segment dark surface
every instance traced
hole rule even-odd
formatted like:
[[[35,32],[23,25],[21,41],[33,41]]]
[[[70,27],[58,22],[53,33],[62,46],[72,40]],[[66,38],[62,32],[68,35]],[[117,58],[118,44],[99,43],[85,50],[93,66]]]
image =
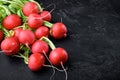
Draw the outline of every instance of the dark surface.
[[[66,25],[68,29],[68,35],[66,39],[60,40],[59,41],[53,40],[53,41],[57,47],[64,47],[68,52],[69,56],[69,60],[67,63],[68,71],[68,80],[120,80],[120,24],[119,5],[120,1],[118,0],[38,0],[43,7],[47,9],[49,9],[46,7],[50,5],[50,4],[54,4],[56,5],[56,9],[52,12],[53,18],[52,22],[57,22],[62,20]],[[1,53],[0,54],[0,80],[49,80],[50,77],[52,73],[52,69],[50,68],[43,68],[41,71],[37,72],[32,72],[28,69],[27,65],[24,64],[22,58],[21,60],[17,58],[11,58],[7,57]],[[57,71],[53,79],[51,80],[65,80],[65,75],[63,72],[59,72]],[[48,7],[51,8],[53,7]]]

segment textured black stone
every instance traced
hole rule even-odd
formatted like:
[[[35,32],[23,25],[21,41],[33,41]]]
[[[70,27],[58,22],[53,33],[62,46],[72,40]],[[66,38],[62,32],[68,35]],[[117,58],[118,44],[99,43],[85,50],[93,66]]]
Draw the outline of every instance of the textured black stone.
[[[56,6],[55,10],[52,13],[53,17],[52,20],[53,24],[55,22],[61,21],[61,17],[62,18],[62,22],[65,23],[68,29],[68,34],[67,38],[61,40],[57,40],[57,41],[53,39],[53,41],[57,47],[64,47],[68,52],[69,56],[69,60],[66,65],[68,68],[68,80],[120,80],[120,17],[119,13],[120,7],[120,1],[118,0],[37,0],[45,9],[49,10],[53,8],[53,6],[49,7],[46,7],[52,4],[55,4]],[[50,68],[44,68],[40,71],[36,72],[32,72],[28,69],[27,65],[24,64],[23,61],[17,58],[11,58],[7,57],[1,53],[0,54],[0,80],[49,80],[50,77],[52,73],[52,69]],[[53,79],[51,80],[65,80],[65,76],[64,72],[59,72],[57,71]]]

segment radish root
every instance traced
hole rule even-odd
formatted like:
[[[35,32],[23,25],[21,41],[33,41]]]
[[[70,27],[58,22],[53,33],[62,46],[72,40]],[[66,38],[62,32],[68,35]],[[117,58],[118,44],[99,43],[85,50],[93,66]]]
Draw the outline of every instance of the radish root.
[[[55,75],[55,71],[54,67],[47,56],[44,50],[43,49],[43,53],[46,58],[49,62],[53,70],[53,72],[50,78],[50,80],[52,80],[53,76]]]
[[[66,79],[65,80],[69,79],[68,78],[68,74],[63,64],[63,62],[61,62],[61,65],[65,73],[66,77]]]
[[[27,43],[25,44],[27,48],[31,51],[31,48],[30,47]]]

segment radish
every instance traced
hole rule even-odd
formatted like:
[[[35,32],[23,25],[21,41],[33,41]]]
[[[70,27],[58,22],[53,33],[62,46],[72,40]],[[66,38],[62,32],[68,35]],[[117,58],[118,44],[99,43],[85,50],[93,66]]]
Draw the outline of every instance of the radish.
[[[30,30],[22,30],[19,35],[19,40],[20,42],[28,47],[28,45],[29,45],[33,44],[35,40],[35,36],[33,32]]]
[[[32,53],[34,54],[31,54],[28,60],[28,65],[29,69],[33,71],[37,71],[41,69],[43,66],[45,62],[45,58],[42,54],[36,53]]]
[[[46,11],[42,11],[40,14],[40,16],[41,16],[43,20],[50,21],[52,17],[50,12],[45,10]]]
[[[0,42],[3,40],[4,36],[4,34],[2,30],[0,30]]]
[[[31,14],[30,14],[28,18],[28,26],[31,28],[35,29],[41,26],[43,22],[43,21],[39,14],[35,13]]]
[[[20,28],[18,28],[14,30],[14,36],[18,38],[19,38],[19,36],[20,32],[24,29]]]
[[[52,28],[50,29],[50,33],[52,37],[56,39],[60,39],[66,37],[67,35],[67,30],[66,26],[62,23],[60,22],[56,22],[58,23],[53,24]]]
[[[52,64],[56,66],[58,66],[65,63],[68,59],[68,55],[65,49],[61,48],[56,48],[50,52],[49,58]]]
[[[49,46],[48,45],[45,41],[39,40],[38,40],[34,42],[32,46],[32,53],[39,53],[43,54],[43,51],[47,54],[49,50]]]
[[[37,4],[34,2],[29,2],[25,3],[25,4],[22,9],[24,15],[27,16],[28,16],[32,13],[38,13],[39,12],[39,8]]]
[[[56,66],[60,66],[61,65],[65,73],[66,77],[66,79],[64,80],[67,80],[67,75],[68,75],[66,70],[64,66],[64,63],[66,63],[68,59],[68,55],[67,51],[63,48],[59,47],[60,48],[56,48],[50,52],[49,58],[51,63],[52,64]]]
[[[61,39],[66,37],[67,35],[67,27],[65,26],[66,25],[61,22],[58,22],[53,24],[47,21],[45,21],[44,20],[43,25],[49,27],[50,29],[50,35],[55,39]]]
[[[12,14],[4,18],[3,23],[4,28],[8,30],[10,30],[16,27],[21,25],[22,24],[22,20],[21,19],[18,15],[14,14]]]
[[[35,35],[37,39],[39,39],[44,36],[47,37],[49,36],[49,29],[47,28],[48,27],[43,26],[39,27],[39,28],[35,30]]]
[[[50,62],[51,66],[53,69],[56,69],[56,67],[54,67],[54,66],[60,66],[61,65],[62,68],[63,68],[63,70],[65,72],[65,75],[66,75],[66,80],[67,80],[67,72],[66,69],[64,68],[64,65],[67,61],[68,60],[68,54],[67,51],[64,48],[61,48],[61,47],[56,48],[55,45],[53,43],[49,38],[46,37],[42,37],[41,40],[45,41],[45,42],[47,42],[50,47],[53,50],[50,52],[50,54],[49,54],[49,58],[46,56],[46,54],[44,53],[45,56],[46,56],[47,59]],[[56,70],[61,71],[59,69]],[[55,71],[54,71],[53,75],[54,75]],[[53,66],[53,65],[55,65]]]
[[[16,37],[8,37],[4,39],[1,44],[1,49],[4,54],[9,56],[14,55],[18,53],[20,49],[20,43]]]

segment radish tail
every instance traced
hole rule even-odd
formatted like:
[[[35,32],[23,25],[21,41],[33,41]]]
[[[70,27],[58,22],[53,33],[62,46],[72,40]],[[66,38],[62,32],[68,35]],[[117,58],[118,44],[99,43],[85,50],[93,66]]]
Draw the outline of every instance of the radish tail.
[[[63,64],[63,62],[61,62],[61,65],[64,71],[66,76],[65,80],[69,79],[68,78],[68,74]]]
[[[52,64],[46,54],[44,50],[43,53],[46,58],[49,62],[53,70],[53,72],[50,78],[50,80],[52,80],[52,79],[55,74],[55,70]]]
[[[31,49],[29,45],[27,44],[25,44],[27,48],[31,51]]]
[[[57,67],[49,65],[46,65],[44,64],[45,67],[50,67],[51,69],[51,67],[55,69],[60,72],[64,72],[63,68],[62,70],[57,68]],[[67,68],[66,69],[67,71]]]

